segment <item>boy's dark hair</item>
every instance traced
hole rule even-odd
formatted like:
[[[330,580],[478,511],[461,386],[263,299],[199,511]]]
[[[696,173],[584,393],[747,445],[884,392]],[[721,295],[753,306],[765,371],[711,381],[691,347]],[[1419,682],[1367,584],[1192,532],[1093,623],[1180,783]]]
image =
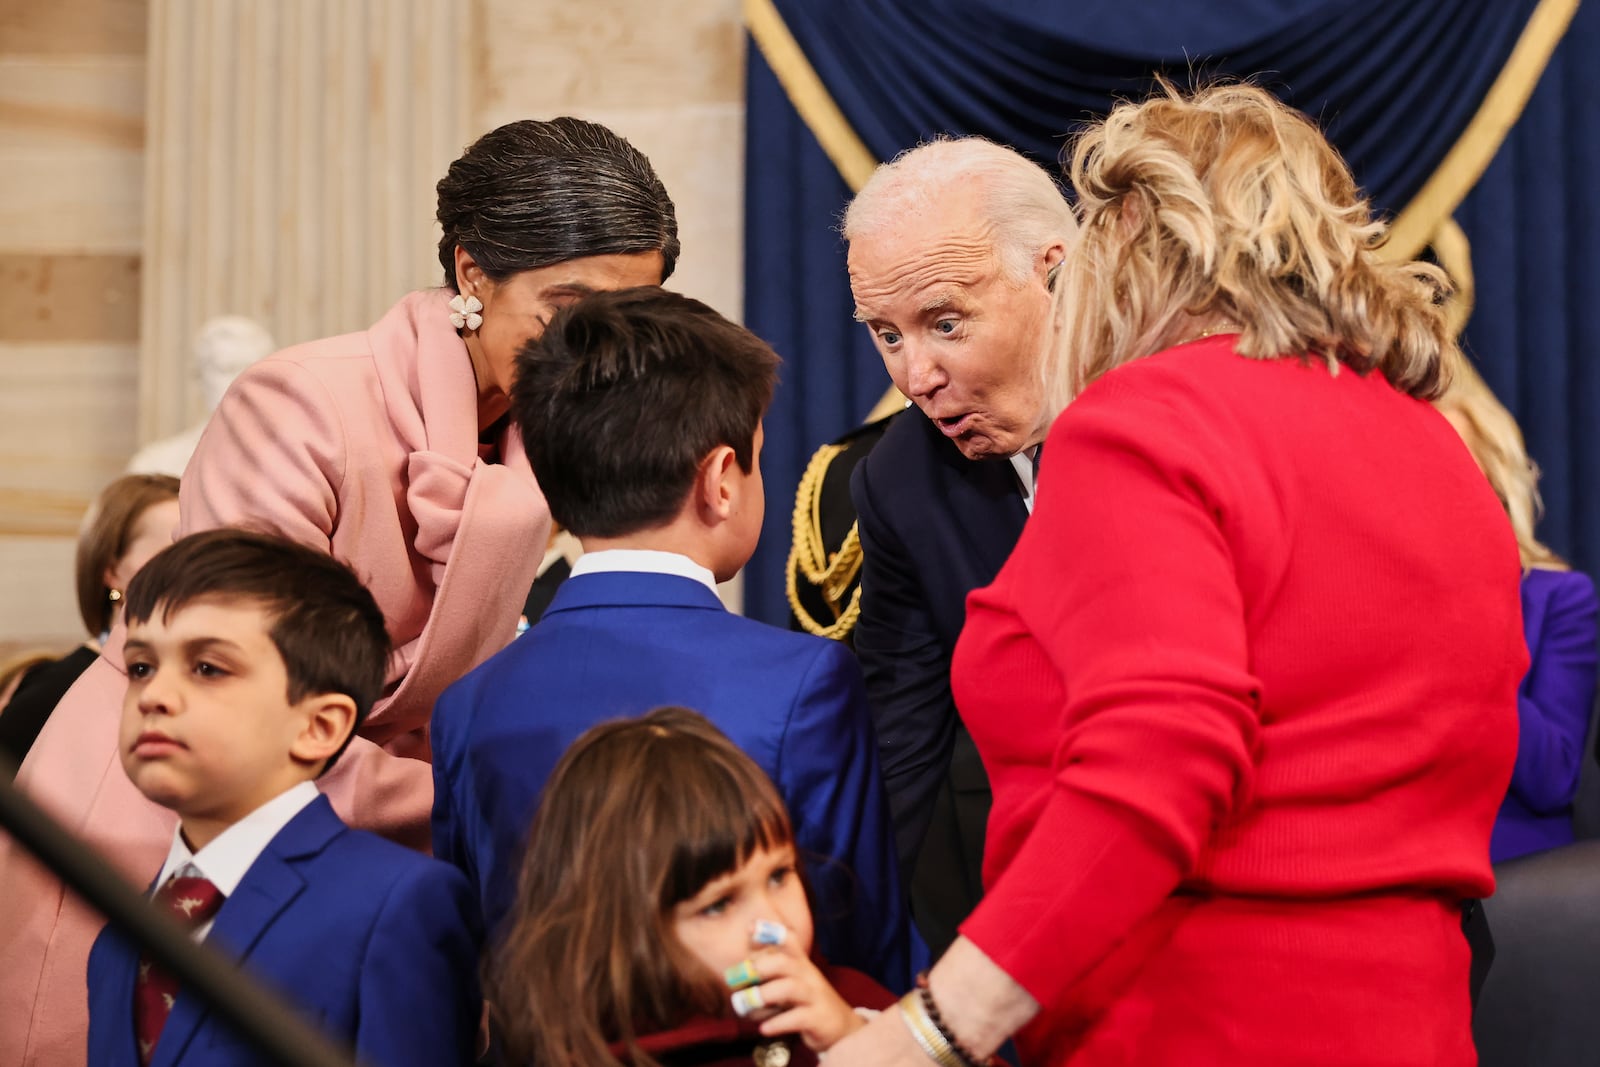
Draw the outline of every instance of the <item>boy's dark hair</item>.
[[[529,342],[518,356],[510,410],[521,431],[525,450],[555,520],[577,536],[619,537],[663,525],[676,517],[693,485],[701,461],[718,445],[730,445],[742,470],[752,470],[755,433],[774,393],[779,359],[766,343],[698,301],[653,286],[592,294],[557,312],[540,338]]]
[[[437,185],[437,219],[442,229],[438,252],[446,286],[457,288],[454,257],[457,244],[466,250],[490,278],[498,282],[518,272],[597,255],[660,252],[663,258],[662,281],[672,274],[680,249],[674,205],[646,156],[605,126],[570,117],[547,121],[523,120],[508,123],[482,136],[457,159]]]
[[[335,693],[349,696],[356,704],[356,721],[350,736],[322,769],[331,767],[348,746],[383,689],[390,646],[384,619],[370,593],[346,566],[328,555],[275,536],[226,527],[194,534],[179,540],[153,557],[128,585],[124,614],[129,625],[146,621],[159,609],[163,619],[196,601],[209,598],[247,600],[260,604],[272,618],[268,633],[283,660],[288,678],[287,700],[292,704],[314,694]]]

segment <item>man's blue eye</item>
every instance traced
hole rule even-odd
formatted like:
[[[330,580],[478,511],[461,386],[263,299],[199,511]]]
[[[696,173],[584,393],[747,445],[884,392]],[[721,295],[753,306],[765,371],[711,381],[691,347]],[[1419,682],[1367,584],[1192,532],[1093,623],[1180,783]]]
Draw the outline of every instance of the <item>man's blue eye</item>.
[[[898,344],[900,339],[900,335],[893,331],[883,331],[878,335],[885,344],[892,345]]]
[[[956,321],[952,319],[943,319],[936,322],[936,330],[947,335],[954,333],[957,327]]]

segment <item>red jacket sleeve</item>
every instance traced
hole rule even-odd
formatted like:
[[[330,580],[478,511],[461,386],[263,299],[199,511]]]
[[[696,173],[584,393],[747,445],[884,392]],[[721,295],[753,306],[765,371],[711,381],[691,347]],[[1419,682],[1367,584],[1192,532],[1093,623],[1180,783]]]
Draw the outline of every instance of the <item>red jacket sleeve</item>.
[[[1054,738],[1051,787],[1043,810],[962,931],[1041,1002],[1050,1004],[1149,917],[1185,878],[1218,825],[1249,792],[1258,727],[1258,684],[1250,672],[1244,605],[1226,532],[1237,478],[1211,427],[1197,427],[1190,405],[1119,386],[1118,376],[1101,381],[1062,417],[1047,443],[1036,511],[997,585],[972,597],[969,627],[985,597],[999,596],[1033,639],[1066,692]],[[1030,679],[1012,674],[995,683],[1026,688]]]

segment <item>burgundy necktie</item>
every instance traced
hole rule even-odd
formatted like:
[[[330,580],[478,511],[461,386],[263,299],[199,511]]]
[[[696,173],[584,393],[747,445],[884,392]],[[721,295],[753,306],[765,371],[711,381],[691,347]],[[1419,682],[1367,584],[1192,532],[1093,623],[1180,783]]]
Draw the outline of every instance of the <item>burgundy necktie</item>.
[[[152,964],[151,960],[141,954],[134,995],[134,1020],[140,1063],[148,1067],[157,1042],[172,1009],[178,990],[177,980]],[[158,889],[153,899],[183,925],[193,929],[213,917],[223,903],[223,894],[191,864],[185,866]]]

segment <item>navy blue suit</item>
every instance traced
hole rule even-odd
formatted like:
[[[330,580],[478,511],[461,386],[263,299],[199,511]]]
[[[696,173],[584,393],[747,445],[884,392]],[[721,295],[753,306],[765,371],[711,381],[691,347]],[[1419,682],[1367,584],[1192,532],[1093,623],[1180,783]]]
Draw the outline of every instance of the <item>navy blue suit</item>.
[[[904,873],[912,879],[912,897],[918,925],[937,955],[981,894],[980,865],[990,795],[980,759],[960,723],[949,686],[951,656],[964,622],[966,594],[993,581],[1019,538],[1028,516],[1014,469],[1006,460],[967,460],[919,410],[908,410],[898,416],[853,474],[851,490],[863,553],[860,618],[854,633],[855,649],[864,673]],[[917,869],[925,844],[929,855]],[[948,779],[949,799],[940,792]]]
[[[336,1042],[353,1046],[360,1063],[374,1067],[429,1067],[471,1063],[480,1022],[474,909],[467,884],[453,868],[374,836],[347,828],[321,796],[286,823],[221,907],[205,943],[237,957],[250,974],[281,993]],[[90,1013],[88,1062],[96,1067],[138,1067],[133,1010],[138,951],[108,927],[95,942],[88,963]],[[155,1049],[152,1067],[243,1067],[271,1062],[203,1007],[198,999],[181,991]]]
[[[709,588],[689,578],[648,572],[582,573],[563,582],[538,625],[444,692],[436,706],[431,729],[435,777],[434,854],[461,867],[478,892],[487,928],[494,932],[510,909],[526,836],[542,787],[564,750],[591,725],[669,705],[683,705],[703,713],[770,775],[787,805],[815,893],[818,942],[827,960],[866,971],[892,988],[905,989],[909,977],[908,930],[893,850],[893,838],[858,670],[848,650],[827,640],[782,630],[731,614]]]

